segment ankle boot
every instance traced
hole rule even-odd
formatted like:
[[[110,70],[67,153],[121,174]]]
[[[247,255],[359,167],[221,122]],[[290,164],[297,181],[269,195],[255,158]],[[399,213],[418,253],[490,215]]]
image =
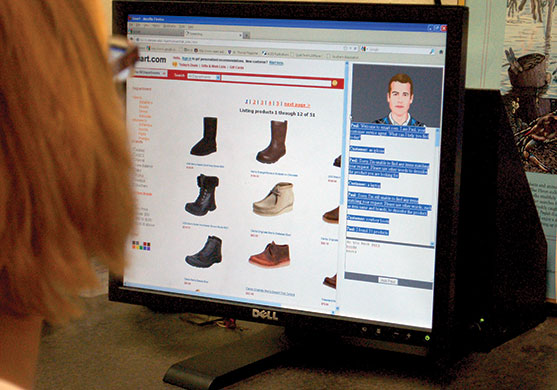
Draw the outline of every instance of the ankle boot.
[[[264,251],[258,254],[250,256],[249,263],[265,268],[275,268],[287,266],[290,264],[289,246],[287,244],[283,245],[278,245],[273,241],[267,245]]]
[[[222,243],[221,239],[215,236],[209,236],[203,248],[199,252],[194,255],[186,256],[185,261],[189,264],[195,267],[203,268],[207,268],[216,263],[220,263],[222,259],[222,255],[221,251]]]
[[[285,141],[287,129],[287,121],[271,121],[271,140],[269,146],[263,150],[258,153],[256,157],[257,161],[269,164],[274,163],[286,154],[286,148]]]
[[[196,178],[200,191],[198,197],[195,202],[187,203],[185,207],[186,211],[197,216],[203,216],[209,211],[213,211],[216,209],[215,194],[215,190],[219,183],[218,177],[214,176],[206,176],[202,174]]]
[[[196,144],[193,146],[190,152],[192,155],[201,156],[205,156],[210,154],[216,152],[217,148],[216,142],[217,122],[217,118],[213,117],[203,117],[204,129],[203,138]]]
[[[293,183],[280,182],[273,187],[273,188],[265,198],[257,202],[253,202],[253,212],[258,215],[265,216],[276,216],[291,211],[293,208],[294,199],[293,188]]]

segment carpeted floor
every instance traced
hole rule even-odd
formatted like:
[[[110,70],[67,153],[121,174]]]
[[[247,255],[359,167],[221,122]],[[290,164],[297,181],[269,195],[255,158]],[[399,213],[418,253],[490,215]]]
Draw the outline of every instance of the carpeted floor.
[[[263,329],[264,325],[240,322],[241,330],[230,330],[213,325],[200,326],[189,323],[187,315],[155,313],[143,307],[109,302],[106,296],[85,299],[87,314],[80,320],[62,328],[46,327],[43,335],[36,386],[37,390],[57,389],[178,389],[162,381],[165,372],[172,364],[185,358],[248,336]],[[313,390],[328,389],[367,389],[396,390],[445,389],[536,390],[557,389],[557,318],[549,317],[546,321],[535,328],[487,353],[473,353],[449,368],[442,371],[430,368],[422,359],[404,355],[372,352],[328,353],[326,346],[318,351],[307,350],[288,354],[269,369],[227,387],[234,390],[281,389]]]

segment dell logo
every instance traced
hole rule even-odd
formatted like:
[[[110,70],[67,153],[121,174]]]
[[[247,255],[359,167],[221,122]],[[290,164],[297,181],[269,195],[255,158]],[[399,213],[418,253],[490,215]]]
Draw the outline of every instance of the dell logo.
[[[252,317],[255,318],[260,318],[269,320],[278,321],[277,313],[273,311],[254,309],[252,309]]]

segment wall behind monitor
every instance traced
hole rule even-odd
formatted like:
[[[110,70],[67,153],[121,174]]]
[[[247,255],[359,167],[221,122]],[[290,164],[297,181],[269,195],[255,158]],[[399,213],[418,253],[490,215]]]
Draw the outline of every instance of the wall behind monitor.
[[[507,0],[467,0],[466,4],[470,9],[467,58],[466,87],[470,89],[488,89],[499,90],[501,81],[501,70],[505,31],[506,19],[506,4]]]

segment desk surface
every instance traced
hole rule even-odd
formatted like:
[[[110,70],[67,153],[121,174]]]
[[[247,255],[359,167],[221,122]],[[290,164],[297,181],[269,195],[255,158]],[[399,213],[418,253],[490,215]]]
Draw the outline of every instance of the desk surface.
[[[263,329],[264,325],[239,322],[243,330],[230,330],[211,325],[202,327],[188,323],[180,314],[155,313],[144,307],[108,302],[106,296],[85,299],[86,316],[62,328],[46,327],[43,333],[36,386],[36,390],[91,389],[179,389],[162,381],[162,377],[171,365],[188,357],[242,338]],[[317,390],[322,389],[410,389],[414,390],[427,389],[520,389],[557,390],[557,318],[551,317],[534,329],[486,353],[476,353],[469,355],[446,372],[433,374],[424,369],[415,358],[396,355],[386,359],[384,354],[342,356],[315,354],[308,350],[303,356],[295,355],[279,362],[275,367],[226,388],[238,390],[277,389]]]

